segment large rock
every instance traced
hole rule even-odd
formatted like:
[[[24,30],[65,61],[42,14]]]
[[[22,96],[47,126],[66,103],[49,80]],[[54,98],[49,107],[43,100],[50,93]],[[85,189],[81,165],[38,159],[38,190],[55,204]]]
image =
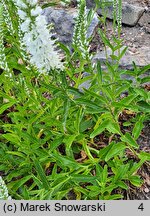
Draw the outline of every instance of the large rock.
[[[133,62],[135,62],[135,63],[138,67],[142,67],[148,65],[150,62],[150,56],[149,47],[143,47],[136,49],[137,50],[130,48],[132,49],[128,49],[125,54],[120,61],[120,67],[124,69],[133,69]],[[102,62],[100,63],[104,63],[106,62],[106,58],[105,51],[101,51],[96,54],[93,59],[93,62],[97,62],[99,60]],[[107,49],[107,53],[109,62],[111,62],[111,58],[110,56],[112,53],[110,49]],[[115,53],[116,55],[118,54],[116,53]]]
[[[122,23],[125,24],[129,25],[130,26],[135,26],[143,14],[145,10],[144,8],[136,5],[130,4],[126,2],[123,1],[122,6]],[[108,0],[107,3],[110,2],[111,6],[106,6],[105,10],[106,12],[107,18],[112,19],[113,19],[113,5],[112,0]],[[95,6],[94,0],[86,0],[87,8],[94,8]],[[102,10],[100,7],[97,12],[100,15],[102,15]]]
[[[134,5],[124,2],[123,4],[122,2],[122,23],[130,26],[134,26],[136,25],[143,14],[145,10],[143,7],[138,6]],[[110,6],[105,9],[106,10],[107,18],[112,19],[113,19],[113,6]],[[102,15],[102,10],[100,9],[98,9],[97,13],[100,15]]]
[[[120,68],[127,70],[133,70],[133,61],[135,62],[136,66],[142,67],[147,65],[150,63],[149,61],[150,57],[149,48],[147,47],[142,47],[136,52],[138,53],[133,52],[130,50],[128,50],[121,60],[120,63]],[[106,56],[104,51],[100,51],[102,52],[99,52],[94,56],[92,61],[95,63],[99,60],[101,62],[102,70],[108,71],[107,70],[107,68],[105,64],[106,60]],[[89,76],[89,80],[84,82],[79,86],[79,89],[82,93],[84,88],[88,90],[91,85],[90,78],[90,74],[89,74],[86,72],[84,72],[83,77]],[[135,78],[129,75],[122,75],[122,79],[131,80],[134,82],[135,82]],[[112,54],[110,49],[107,49],[108,59],[109,62],[112,63],[110,55]],[[141,77],[149,77],[150,75],[150,71],[147,71],[147,72],[141,75]],[[115,53],[116,55],[118,54],[116,53]],[[149,84],[149,82],[146,83]]]
[[[60,8],[48,7],[50,8],[46,8],[43,10],[43,14],[46,16],[47,22],[48,23],[53,23],[54,25],[54,29],[56,33],[56,37],[60,40],[59,41],[66,45],[70,46],[72,41],[73,31],[75,23],[75,18],[77,17],[78,11],[77,9],[73,8],[68,9]],[[90,26],[89,26],[87,34],[87,37],[90,37],[93,33],[95,29],[99,22],[99,20],[97,16],[97,14],[95,14]]]
[[[150,34],[150,9],[146,11],[140,19],[138,23],[139,23],[140,26],[144,27],[145,31]]]

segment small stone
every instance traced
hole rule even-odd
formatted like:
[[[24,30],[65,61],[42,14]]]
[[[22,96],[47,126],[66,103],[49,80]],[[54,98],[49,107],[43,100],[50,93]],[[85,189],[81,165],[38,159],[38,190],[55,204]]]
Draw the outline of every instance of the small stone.
[[[18,60],[18,64],[23,65],[24,63],[22,59],[20,57]]]
[[[145,190],[144,188],[145,193],[149,193],[150,190],[146,187]]]

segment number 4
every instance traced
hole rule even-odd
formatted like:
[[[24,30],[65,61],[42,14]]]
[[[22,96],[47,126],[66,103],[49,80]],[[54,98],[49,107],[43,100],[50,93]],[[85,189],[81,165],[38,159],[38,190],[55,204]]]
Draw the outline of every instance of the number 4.
[[[144,209],[143,203],[141,203],[138,208],[139,210],[143,211]]]

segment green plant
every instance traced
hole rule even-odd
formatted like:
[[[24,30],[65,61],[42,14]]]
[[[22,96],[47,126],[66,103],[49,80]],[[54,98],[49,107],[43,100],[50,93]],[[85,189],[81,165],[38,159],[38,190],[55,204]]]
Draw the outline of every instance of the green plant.
[[[0,76],[0,99],[1,103],[0,112],[1,118],[0,123],[2,132],[0,146],[0,169],[5,175],[4,179],[7,184],[9,194],[15,199],[70,199],[70,197],[76,199],[123,199],[123,191],[127,190],[131,184],[139,188],[142,184],[142,180],[138,174],[138,171],[144,163],[150,160],[150,154],[140,150],[137,141],[144,126],[144,122],[149,119],[149,105],[150,95],[148,91],[141,86],[148,81],[149,77],[143,78],[140,76],[150,69],[150,65],[138,69],[133,62],[134,71],[125,70],[121,70],[119,66],[120,60],[125,53],[127,48],[123,48],[123,43],[118,34],[116,38],[113,34],[111,42],[107,37],[105,33],[99,29],[99,33],[106,49],[111,49],[110,61],[108,57],[104,70],[98,61],[94,66],[91,59],[93,55],[89,53],[89,45],[91,38],[85,38],[86,31],[91,19],[93,12],[90,11],[87,16],[82,16],[85,12],[85,1],[82,0],[79,4],[79,11],[75,26],[73,42],[73,53],[64,44],[59,44],[65,54],[65,63],[61,63],[57,53],[55,53],[57,58],[53,65],[49,64],[38,65],[37,58],[32,61],[34,53],[30,50],[28,46],[23,46],[19,49],[21,41],[28,32],[27,30],[21,33],[16,22],[21,26],[25,21],[23,17],[16,15],[14,20],[12,16],[7,14],[11,20],[14,28],[14,35],[9,33],[6,19],[1,19],[0,25],[3,26],[3,40],[1,53],[6,56],[6,60],[9,70],[1,66],[2,71]],[[37,7],[35,4],[31,5],[25,1],[20,1],[29,7],[21,6],[25,16]],[[9,8],[12,7],[16,12],[20,6],[15,4],[16,1],[6,1]],[[79,86],[87,80],[90,84],[89,88],[84,88],[80,89]],[[131,113],[131,116],[128,121],[121,122],[120,118]],[[122,75],[130,75],[134,80],[122,79]],[[38,14],[36,12],[35,17],[30,17],[33,25]],[[131,152],[134,157],[131,160],[127,153]],[[84,77],[84,72],[88,72],[88,76]],[[103,137],[103,142],[99,141],[101,136]],[[128,124],[130,130],[125,130]],[[48,54],[54,50],[50,48]],[[32,33],[32,27],[29,32]],[[52,46],[55,46],[52,40]]]

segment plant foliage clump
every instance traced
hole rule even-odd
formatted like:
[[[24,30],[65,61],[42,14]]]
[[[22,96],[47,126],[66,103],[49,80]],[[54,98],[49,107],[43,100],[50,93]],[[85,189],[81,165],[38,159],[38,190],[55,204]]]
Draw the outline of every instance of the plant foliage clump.
[[[120,37],[121,12],[119,8],[118,28],[114,25],[114,33],[118,32],[117,37],[115,33],[109,40],[105,30],[97,29],[103,42],[106,53],[107,59],[104,65],[99,61],[93,64],[92,55],[89,50],[90,43],[92,38],[87,38],[87,30],[95,10],[86,11],[85,0],[78,1],[78,14],[75,25],[72,45],[73,51],[63,44],[57,43],[65,55],[62,63],[56,42],[51,39],[52,34],[48,31],[44,17],[41,13],[41,9],[37,4],[37,0],[5,0],[0,5],[0,42],[0,131],[1,135],[0,142],[0,170],[12,199],[39,200],[47,199],[51,200],[60,199],[76,199],[81,200],[94,199],[103,200],[124,199],[129,187],[141,187],[143,180],[140,175],[141,167],[149,165],[150,153],[142,150],[138,143],[138,139],[142,132],[145,122],[149,121],[150,102],[150,93],[144,86],[149,81],[149,77],[141,76],[150,69],[150,64],[140,69],[133,63],[133,70],[123,70],[119,67],[120,61],[128,48],[123,46],[123,41]],[[9,197],[2,178],[0,187],[2,200]],[[107,49],[111,50],[111,56],[107,55]],[[128,75],[132,79],[122,79]],[[96,0],[96,10],[99,4]],[[105,19],[103,19],[105,28]]]

